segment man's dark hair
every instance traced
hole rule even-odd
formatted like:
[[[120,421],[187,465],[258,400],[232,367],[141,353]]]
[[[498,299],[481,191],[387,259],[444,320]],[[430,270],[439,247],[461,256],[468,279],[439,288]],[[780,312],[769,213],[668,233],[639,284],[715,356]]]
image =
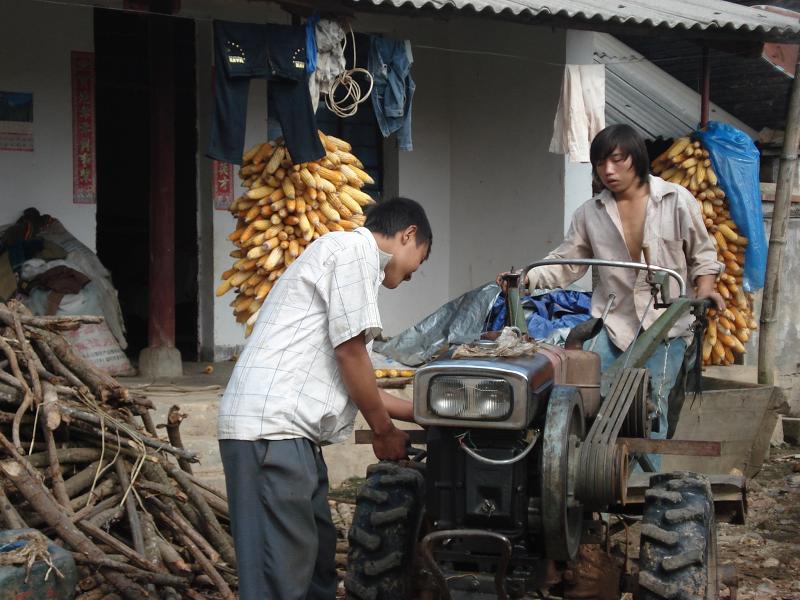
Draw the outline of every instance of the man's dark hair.
[[[388,237],[394,236],[397,232],[402,231],[413,225],[417,226],[416,239],[417,245],[428,243],[428,257],[432,244],[432,230],[424,208],[417,202],[408,198],[397,197],[376,204],[370,205],[366,213],[365,227],[374,233],[382,234]]]
[[[597,167],[598,163],[608,158],[618,149],[625,157],[631,156],[634,171],[641,183],[647,183],[649,172],[649,158],[643,137],[632,127],[626,124],[616,124],[607,127],[600,131],[591,143],[590,152],[590,159],[593,175],[597,176]]]

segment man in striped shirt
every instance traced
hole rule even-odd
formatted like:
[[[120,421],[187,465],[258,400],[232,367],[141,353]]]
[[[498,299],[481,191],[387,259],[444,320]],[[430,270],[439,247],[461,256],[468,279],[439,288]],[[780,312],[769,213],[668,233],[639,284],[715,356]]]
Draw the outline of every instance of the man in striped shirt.
[[[392,289],[409,279],[431,252],[432,232],[424,209],[414,200],[396,198],[371,207],[364,227],[351,232],[332,232],[314,241],[282,275],[266,299],[252,333],[236,365],[220,404],[218,429],[239,572],[240,599],[334,599],[336,587],[335,555],[336,535],[327,502],[328,478],[320,446],[349,438],[357,410],[361,411],[374,434],[373,449],[378,459],[405,459],[408,436],[393,425],[392,419],[413,420],[412,404],[378,389],[369,355],[370,343],[382,331],[377,302],[379,285]]]

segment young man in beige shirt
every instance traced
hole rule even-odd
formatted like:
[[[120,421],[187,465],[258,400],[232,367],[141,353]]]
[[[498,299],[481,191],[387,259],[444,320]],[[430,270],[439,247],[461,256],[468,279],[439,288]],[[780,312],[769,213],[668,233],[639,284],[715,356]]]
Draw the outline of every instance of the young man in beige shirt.
[[[590,156],[594,176],[604,189],[576,210],[564,242],[545,258],[584,258],[644,262],[642,246],[649,245],[651,262],[656,265],[674,269],[686,280],[690,297],[711,299],[720,310],[724,309],[724,301],[715,288],[716,278],[723,268],[706,228],[697,202],[686,189],[649,174],[649,160],[643,138],[629,125],[612,125],[601,131],[592,142]],[[639,332],[651,326],[665,309],[654,309],[645,271],[596,266],[598,276],[592,299],[592,316],[599,317],[612,292],[616,297],[593,349],[601,356],[601,367],[604,371],[629,347]],[[686,315],[675,324],[646,365],[651,371],[652,400],[657,407],[658,418],[651,437],[666,438],[668,397],[678,375],[691,335],[692,315]],[[576,265],[541,266],[530,271],[527,282],[529,289],[566,287],[584,275],[589,267]],[[671,280],[673,298],[678,294],[677,284]]]

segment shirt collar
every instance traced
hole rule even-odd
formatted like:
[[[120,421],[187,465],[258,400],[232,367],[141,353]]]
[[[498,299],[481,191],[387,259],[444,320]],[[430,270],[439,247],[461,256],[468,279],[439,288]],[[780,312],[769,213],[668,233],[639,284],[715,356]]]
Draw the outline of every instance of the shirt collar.
[[[359,227],[353,231],[363,236],[368,240],[370,245],[378,254],[381,274],[380,275],[381,281],[383,278],[385,269],[392,258],[393,255],[380,249],[374,236],[370,230],[364,227]]]
[[[649,175],[648,181],[650,189],[650,198],[660,203],[664,196],[676,192],[666,181],[656,176]],[[609,202],[614,202],[615,200],[612,192],[605,187],[595,198],[597,203],[607,207]]]

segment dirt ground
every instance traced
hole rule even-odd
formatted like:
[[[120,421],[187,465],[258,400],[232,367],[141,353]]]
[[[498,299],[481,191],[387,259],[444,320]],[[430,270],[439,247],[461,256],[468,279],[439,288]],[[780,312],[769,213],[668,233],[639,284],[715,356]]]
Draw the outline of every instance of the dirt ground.
[[[718,531],[720,562],[734,562],[739,575],[739,588],[737,598],[741,600],[800,600],[800,447],[785,447],[772,449],[772,456],[759,473],[749,484],[748,503],[748,514],[745,525],[720,524]],[[723,597],[729,597],[725,591]]]
[[[800,447],[785,447],[772,448],[771,456],[754,479],[749,481],[747,518],[745,525],[718,524],[718,550],[720,563],[735,563],[739,579],[738,591],[722,587],[719,598],[743,600],[800,600]],[[350,525],[356,490],[363,480],[350,479],[331,492],[331,503],[334,520],[341,535],[337,555],[340,565],[340,576],[344,574],[344,561],[346,550],[346,532]],[[344,597],[343,587],[340,583],[340,597]]]

